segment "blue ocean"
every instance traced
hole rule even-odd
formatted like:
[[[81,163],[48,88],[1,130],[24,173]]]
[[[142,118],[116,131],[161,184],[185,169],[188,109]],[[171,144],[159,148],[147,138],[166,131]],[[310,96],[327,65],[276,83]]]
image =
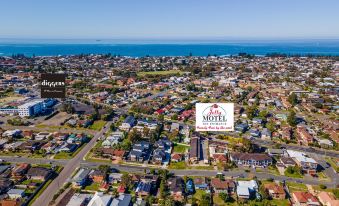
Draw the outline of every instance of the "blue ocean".
[[[10,56],[14,54],[23,54],[27,56],[41,56],[64,55],[89,54],[107,54],[136,57],[151,56],[186,56],[191,55],[195,56],[220,55],[236,55],[240,53],[246,53],[256,55],[265,55],[271,53],[282,53],[290,55],[324,55],[339,56],[339,39],[323,40],[325,39],[316,40],[107,40],[103,39],[71,40],[56,40],[34,39],[0,39],[0,56]]]

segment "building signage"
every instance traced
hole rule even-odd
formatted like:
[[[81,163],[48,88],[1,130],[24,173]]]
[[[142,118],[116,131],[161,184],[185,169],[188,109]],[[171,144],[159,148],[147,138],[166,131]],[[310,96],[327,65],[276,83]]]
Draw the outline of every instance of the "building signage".
[[[197,103],[196,106],[196,131],[233,131],[234,129],[234,104],[232,103]]]
[[[45,74],[41,74],[41,81],[40,85],[41,89],[41,98],[65,98],[66,84],[65,85],[66,74],[51,74],[43,73]]]

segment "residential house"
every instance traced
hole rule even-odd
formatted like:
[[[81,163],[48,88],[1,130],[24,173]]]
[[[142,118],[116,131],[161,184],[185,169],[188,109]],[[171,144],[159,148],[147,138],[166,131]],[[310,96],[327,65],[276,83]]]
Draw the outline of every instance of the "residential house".
[[[284,154],[284,150],[283,149],[279,149],[269,148],[267,150],[268,155],[272,157],[275,156],[282,156]]]
[[[112,201],[112,195],[106,195],[101,192],[96,192],[94,196],[92,198],[87,205],[88,206],[110,206],[110,205]]]
[[[61,145],[57,150],[58,152],[62,152],[71,153],[75,151],[78,147],[78,145],[76,144],[71,144],[65,143]]]
[[[132,196],[129,194],[120,194],[119,197],[113,199],[110,205],[111,206],[130,206],[131,204]]]
[[[158,164],[162,164],[163,161],[166,160],[166,154],[164,149],[158,148],[154,150],[153,155],[153,163]]]
[[[22,131],[18,129],[14,129],[16,130],[8,130],[2,133],[2,137],[5,138],[16,138],[21,136]]]
[[[106,172],[105,172],[101,170],[95,169],[97,170],[93,170],[89,175],[93,182],[100,183],[104,182],[105,180],[106,182],[106,174],[107,176]]]
[[[20,200],[21,199],[12,199],[14,200],[8,199],[4,199],[0,201],[0,205],[3,206],[21,206],[22,204]]]
[[[85,168],[81,168],[76,174],[73,178],[72,182],[73,184],[73,186],[80,187],[84,185],[87,181],[89,177],[89,175],[91,171],[90,169]]]
[[[313,137],[307,130],[304,126],[298,126],[296,130],[297,138],[299,144],[302,145],[308,145],[314,141]]]
[[[29,179],[45,181],[49,178],[52,172],[51,169],[43,167],[31,167],[28,171],[26,175]]]
[[[226,163],[228,162],[228,158],[226,154],[213,154],[213,155],[212,159],[217,163]]]
[[[281,133],[282,139],[289,140],[292,138],[292,131],[291,127],[287,126],[283,127],[282,126]]]
[[[238,132],[243,133],[248,129],[248,125],[245,123],[240,123],[242,124],[237,124],[235,127],[235,131]]]
[[[252,129],[249,131],[251,136],[254,137],[260,137],[260,133],[261,134],[259,130],[257,129]]]
[[[204,190],[209,190],[209,186],[208,181],[206,177],[198,177],[194,179],[194,184],[196,191],[197,189]]]
[[[309,192],[305,192],[297,191],[298,192],[293,192],[291,196],[292,196],[292,200],[294,204],[294,205],[299,206],[319,206],[321,205],[317,198],[310,193]]]
[[[174,153],[173,155],[172,153],[171,160],[173,162],[179,162],[183,160],[183,155],[178,153]]]
[[[145,161],[148,154],[149,153],[150,145],[148,142],[142,141],[141,142],[135,143],[133,147],[131,152],[129,154],[130,160],[133,161],[141,162]]]
[[[193,137],[192,136],[190,145],[189,158],[190,162],[195,163],[197,163],[200,159],[200,154],[201,148],[200,137]]]
[[[237,181],[237,187],[236,192],[237,190],[237,196],[240,198],[245,199],[249,199],[254,195],[256,195],[256,193],[258,190],[258,185],[256,181],[255,180],[252,180],[248,181]]]
[[[66,206],[86,206],[89,202],[92,197],[92,195],[90,194],[84,194],[77,193],[73,194],[73,195],[69,201]]]
[[[12,177],[14,177],[14,179],[20,179],[24,177],[30,167],[30,165],[26,163],[22,163],[13,168],[12,173]]]
[[[99,148],[97,151],[97,153],[101,154],[101,156],[111,158],[112,160],[116,160],[119,161],[123,160],[124,157],[126,153],[125,150],[121,150],[110,148]]]
[[[8,195],[10,199],[14,199],[23,198],[25,193],[26,192],[22,189],[11,189],[7,192],[7,196]]]
[[[277,168],[280,173],[280,174],[284,175],[285,171],[287,167],[293,167],[297,165],[293,158],[289,157],[282,156],[278,161],[276,164],[276,166]]]
[[[266,167],[272,164],[272,158],[266,154],[256,153],[231,153],[230,156],[231,161],[235,162],[238,165],[248,166],[255,167]]]
[[[268,184],[264,184],[264,188],[265,190],[272,199],[285,199],[286,193],[285,195],[285,191],[283,187],[284,186],[279,185],[275,183],[266,183]]]
[[[123,122],[121,126],[119,128],[124,131],[129,131],[135,124],[135,118],[132,116],[128,116]]]
[[[170,132],[179,131],[180,129],[180,124],[175,122],[174,121],[171,125]]]
[[[138,196],[148,196],[150,194],[152,186],[150,182],[146,182],[140,181],[137,186],[136,190],[135,191]]]
[[[121,173],[110,173],[108,176],[108,182],[112,184],[117,183],[119,183],[121,180],[121,178],[123,174]]]
[[[182,178],[180,177],[173,177],[168,179],[168,184],[170,193],[174,200],[178,201],[182,201],[184,197],[184,182]]]
[[[261,133],[261,139],[267,140],[271,140],[272,136],[272,132],[266,128],[264,128]]]
[[[320,202],[323,206],[339,206],[339,200],[337,200],[335,196],[334,197],[333,193],[329,192],[321,191],[323,192],[320,192],[317,196]]]
[[[235,192],[236,186],[235,182],[232,180],[222,180],[218,178],[212,178],[211,181],[211,186],[213,189],[215,193],[220,193],[233,194]]]
[[[302,170],[304,172],[311,175],[315,175],[317,171],[318,165],[318,164],[314,159],[309,157],[304,153],[298,151],[290,150],[286,150],[286,154],[287,156],[292,158]]]
[[[13,181],[7,178],[1,178],[0,181],[0,193],[4,193],[13,185]]]

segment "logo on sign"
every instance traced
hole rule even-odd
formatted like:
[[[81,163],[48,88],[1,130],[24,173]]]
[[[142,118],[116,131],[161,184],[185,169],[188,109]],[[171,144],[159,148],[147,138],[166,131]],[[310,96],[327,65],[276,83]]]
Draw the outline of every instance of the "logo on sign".
[[[41,74],[41,81],[40,85],[41,89],[41,98],[65,98],[66,84],[65,85],[66,74]]]
[[[234,104],[232,103],[197,103],[196,106],[196,130],[199,131],[233,131],[234,129]]]

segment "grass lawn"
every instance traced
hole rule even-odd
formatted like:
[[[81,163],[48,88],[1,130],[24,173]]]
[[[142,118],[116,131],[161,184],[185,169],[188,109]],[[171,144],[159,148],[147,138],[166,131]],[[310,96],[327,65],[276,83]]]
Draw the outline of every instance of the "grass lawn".
[[[202,196],[207,193],[203,190],[196,190],[195,194],[193,196],[194,198],[200,201],[201,199],[202,201]]]
[[[137,75],[138,76],[156,75],[170,75],[177,74],[181,75],[185,72],[183,72],[179,70],[168,70],[166,71],[156,71],[142,72],[138,72]]]
[[[71,159],[72,157],[72,153],[62,152],[60,152],[56,154],[53,159]]]
[[[339,168],[336,164],[334,159],[332,158],[327,157],[325,158],[326,160],[337,173],[339,172]]]
[[[287,199],[281,200],[274,199],[269,201],[270,205],[275,206],[289,206],[290,204],[290,203]]]
[[[328,180],[328,177],[323,173],[325,172],[318,172],[317,174],[319,179],[322,180]]]
[[[50,169],[52,165],[50,164],[35,164],[32,166],[36,167],[34,166],[38,167],[42,167]]]
[[[31,200],[28,204],[28,206],[32,205],[34,201],[38,198],[49,185],[53,180],[54,179],[49,179],[44,185],[36,194]]]
[[[189,146],[187,146],[175,144],[173,148],[173,152],[178,153],[184,153],[188,150]]]
[[[171,162],[169,166],[168,165],[168,169],[189,169],[206,170],[214,170],[214,167],[212,165],[204,166],[192,166],[188,165],[183,161],[176,163],[175,162]]]
[[[193,169],[204,170],[214,170],[214,167],[211,165],[207,165],[209,166],[190,166],[189,169]]]
[[[93,183],[89,185],[84,188],[84,190],[95,191],[97,191],[99,188],[100,184],[98,183]]]
[[[308,191],[308,190],[305,184],[292,182],[286,182],[287,185],[290,191],[290,192],[299,191]]]
[[[29,157],[32,158],[46,158],[46,154],[45,157],[43,154],[39,154],[33,153],[35,154],[30,154]]]
[[[26,179],[28,180],[24,180],[21,184],[25,185],[29,185],[28,184],[33,182],[36,183],[42,183],[44,182],[40,180]]]
[[[0,152],[0,155],[3,156],[26,156],[27,154],[27,153],[13,152]]]
[[[98,121],[94,121],[94,122],[89,128],[89,129],[96,130],[101,130],[104,125],[105,127],[106,121],[100,120],[96,120]]]
[[[213,203],[219,206],[221,206],[226,205],[224,201],[220,198],[218,194],[214,194],[216,195],[213,195]]]
[[[312,185],[312,187],[314,190],[321,191],[332,192],[333,188],[326,188],[324,189],[320,188],[320,185]]]
[[[303,178],[303,176],[304,175],[300,174],[300,172],[296,172],[292,173],[287,172],[287,170],[285,170],[284,175],[288,177],[297,178]]]
[[[248,202],[244,205],[248,205],[265,206],[267,205],[272,206],[288,206],[290,205],[288,200],[286,199],[282,200],[266,200],[258,201],[254,200],[246,201]],[[234,204],[237,205],[239,204]]]
[[[85,157],[86,161],[95,162],[108,163],[112,163],[112,160],[108,159],[104,159],[92,158],[86,157],[86,159]]]
[[[168,165],[168,169],[186,169],[187,166],[185,162],[183,161],[181,162],[176,162],[178,163],[174,162],[171,162],[169,166]]]

